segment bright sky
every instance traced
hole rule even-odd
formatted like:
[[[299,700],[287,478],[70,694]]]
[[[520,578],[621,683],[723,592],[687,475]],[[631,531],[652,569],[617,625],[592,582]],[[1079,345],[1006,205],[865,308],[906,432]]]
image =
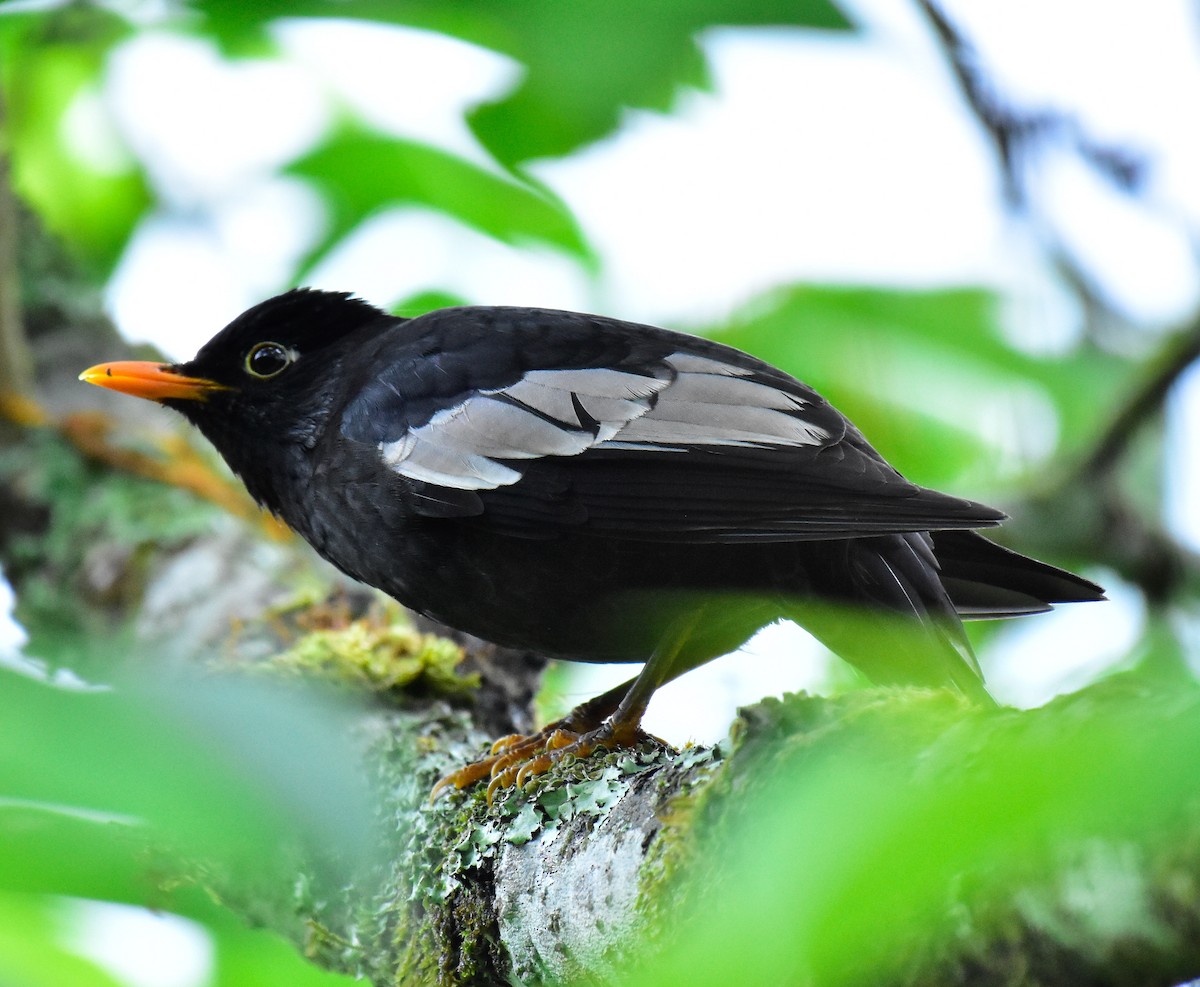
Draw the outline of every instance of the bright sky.
[[[1003,212],[995,166],[921,21],[906,0],[859,0],[850,8],[868,28],[863,36],[832,37],[787,31],[712,31],[704,39],[717,90],[685,96],[676,115],[628,112],[620,133],[563,161],[540,163],[533,171],[569,203],[605,260],[600,284],[589,283],[570,262],[548,251],[513,249],[426,210],[399,209],[366,223],[316,274],[315,285],[354,291],[383,305],[428,288],[449,289],[476,300],[580,308],[681,327],[716,320],[766,287],[793,280],[929,285],[990,283],[1008,296],[1015,331],[1052,346],[1072,337],[1078,322],[1070,298],[1057,288],[1025,232]],[[115,54],[102,97],[76,107],[66,126],[79,151],[101,159],[116,152],[104,141],[103,114],[109,112],[175,211],[149,220],[137,234],[110,288],[109,304],[123,331],[182,359],[238,312],[282,288],[291,265],[321,224],[320,203],[298,182],[272,177],[272,170],[311,144],[343,101],[384,129],[435,144],[486,165],[488,158],[461,122],[463,109],[514,84],[519,68],[503,57],[429,34],[348,23],[292,21],[276,28],[286,59],[230,67],[199,39],[149,32]],[[959,0],[947,5],[979,42],[979,55],[998,87],[1028,109],[1050,108],[1076,117],[1097,138],[1142,150],[1152,162],[1144,201],[1116,196],[1065,150],[1047,151],[1035,189],[1039,204],[1117,302],[1153,328],[1183,319],[1196,308],[1200,282],[1193,240],[1200,223],[1200,129],[1195,126],[1200,80],[1195,14],[1184,0],[1153,0],[1133,7],[1107,0]],[[993,666],[992,684],[1002,699],[1034,704],[1123,653],[1136,636],[1141,613],[1119,585],[1112,606],[1064,611],[1015,626]],[[756,647],[774,656],[715,663],[668,687],[652,709],[648,728],[676,740],[721,738],[734,707],[770,693],[820,683],[823,667],[800,633],[782,627]],[[1193,374],[1171,407],[1177,469],[1168,503],[1175,523],[1200,547],[1196,450],[1200,447],[1200,374]],[[1082,668],[1021,665],[1032,651],[1079,654]],[[605,682],[615,682],[629,670],[601,670]]]

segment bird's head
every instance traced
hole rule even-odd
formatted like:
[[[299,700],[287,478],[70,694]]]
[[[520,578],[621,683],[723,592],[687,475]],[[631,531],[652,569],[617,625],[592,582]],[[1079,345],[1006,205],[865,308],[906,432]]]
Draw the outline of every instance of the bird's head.
[[[284,446],[311,445],[332,409],[332,392],[343,358],[368,338],[397,321],[366,302],[345,294],[299,288],[261,303],[243,313],[206,343],[192,360],[173,365],[141,360],[103,363],[84,371],[79,378],[92,384],[155,401],[178,410],[209,438],[236,472],[242,475],[257,497],[252,480],[258,461],[271,458],[271,450]]]

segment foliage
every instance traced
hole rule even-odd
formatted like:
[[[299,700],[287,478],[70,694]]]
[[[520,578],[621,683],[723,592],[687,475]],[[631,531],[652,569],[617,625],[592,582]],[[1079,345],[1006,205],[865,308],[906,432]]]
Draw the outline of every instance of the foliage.
[[[1200,751],[1200,692],[1193,686],[1162,692],[1126,676],[1032,712],[964,713],[953,696],[914,691],[909,695],[852,694],[834,703],[800,697],[757,716],[762,722],[731,758],[753,762],[723,776],[740,787],[734,798],[709,796],[690,825],[701,838],[689,850],[708,865],[705,879],[670,900],[688,915],[655,962],[629,973],[629,984],[971,982],[972,970],[981,982],[1037,983],[1045,971],[1038,946],[1063,945],[1102,967],[1125,951],[1145,957],[1137,982],[1174,983],[1196,959],[1187,924],[1175,925],[1175,913],[1194,892],[1195,878],[1188,864],[1160,848],[1191,842],[1197,807],[1191,767]],[[1164,960],[1172,942],[1186,964],[1173,970]],[[957,944],[943,955],[941,942]]]
[[[267,28],[278,18],[335,16],[392,22],[440,31],[515,56],[528,70],[521,85],[503,101],[477,109],[471,121],[477,134],[496,159],[511,167],[535,157],[562,155],[613,130],[623,107],[670,108],[681,86],[705,84],[704,64],[695,37],[707,26],[721,24],[772,24],[843,28],[848,24],[826,0],[693,3],[683,0],[648,7],[638,4],[529,2],[510,7],[482,3],[460,8],[432,2],[388,3],[243,3],[203,0],[189,5],[200,18],[176,18],[173,27],[216,39],[233,58],[260,58],[274,50]],[[63,119],[83,102],[95,99],[107,56],[135,30],[129,23],[97,6],[74,5],[47,15],[27,14],[0,17],[0,61],[17,190],[99,275],[110,271],[129,235],[154,204],[145,174],[111,122],[97,111],[91,125],[103,129],[110,159],[101,165],[88,161],[62,136]],[[333,222],[301,267],[306,271],[359,221],[397,201],[420,202],[503,240],[543,241],[595,265],[568,209],[526,178],[511,179],[431,147],[372,133],[357,125],[334,129],[321,143],[292,164],[291,170],[316,184],[331,208]]]
[[[303,867],[337,885],[365,866],[371,844],[366,786],[348,738],[349,708],[328,699],[246,681],[169,674],[142,667],[136,676],[103,689],[59,686],[10,670],[0,670],[0,722],[6,742],[0,754],[0,884],[5,890],[0,907],[26,931],[18,951],[13,937],[0,950],[0,968],[22,982],[105,984],[113,980],[73,958],[61,930],[48,921],[56,895],[150,905],[200,920],[212,933],[217,947],[218,983],[248,983],[239,979],[257,968],[261,983],[332,983],[300,961],[273,936],[250,933],[198,891],[217,873],[235,874],[244,888],[263,882],[289,884]],[[272,923],[277,929],[293,922],[285,917]],[[35,968],[45,980],[24,979]]]
[[[1125,362],[1086,341],[1063,354],[1034,356],[1015,345],[1002,334],[995,295],[978,288],[912,292],[803,285],[776,291],[718,331],[721,339],[795,371],[853,420],[889,460],[910,471],[924,484],[937,487],[960,482],[969,474],[974,489],[996,478],[997,435],[987,436],[985,416],[997,414],[990,402],[1009,402],[1011,415],[1036,424],[1059,439],[1031,449],[1035,463],[1052,452],[1060,456],[1081,448],[1094,432],[1095,410],[1129,372]]]
[[[620,110],[627,107],[669,109],[681,84],[704,85],[707,73],[695,39],[701,30],[714,25],[794,25],[838,29],[849,25],[836,8],[825,0],[797,2],[726,0],[671,0],[650,6],[626,0],[614,3],[595,0],[566,4],[548,0],[534,0],[516,5],[488,2],[455,7],[429,0],[397,3],[360,1],[339,6],[337,15],[395,22],[442,32],[512,56],[527,69],[524,81],[501,101],[476,109],[470,120],[475,131],[498,160],[511,167],[534,158],[560,156],[611,131],[618,123]],[[194,5],[207,16],[207,26],[233,51],[254,43],[263,24],[281,16],[328,15],[330,8],[320,1],[241,4],[234,0],[201,0]]]
[[[107,52],[131,33],[131,26],[118,17],[97,8],[78,6],[54,16],[31,14],[0,16],[0,82],[3,90],[6,143],[12,150],[13,183],[25,199],[36,208],[48,227],[65,239],[98,277],[112,269],[138,222],[153,202],[144,172],[131,157],[120,152],[102,168],[87,166],[63,138],[62,127],[69,111],[84,101],[96,99]]]
[[[565,207],[546,192],[488,172],[444,152],[414,142],[351,131],[333,134],[327,142],[291,165],[290,172],[307,179],[324,192],[334,218],[325,235],[302,265],[301,276],[365,219],[392,203],[415,202],[452,215],[505,243],[545,243],[594,264],[588,248]]]

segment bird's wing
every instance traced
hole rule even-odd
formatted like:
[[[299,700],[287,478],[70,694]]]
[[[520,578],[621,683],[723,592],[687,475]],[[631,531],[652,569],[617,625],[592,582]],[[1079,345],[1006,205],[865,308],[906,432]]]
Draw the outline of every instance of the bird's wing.
[[[573,323],[562,324],[554,312],[553,342],[515,332],[493,334],[477,354],[490,360],[474,377],[476,384],[435,400],[412,382],[417,365],[429,382],[429,357],[410,363],[404,382],[384,376],[365,388],[343,417],[343,436],[375,442],[383,462],[413,485],[418,511],[472,516],[517,535],[539,538],[569,528],[645,540],[730,541],[822,539],[874,533],[981,526],[998,523],[1003,515],[986,507],[917,487],[888,465],[843,416],[805,385],[765,363],[719,344],[661,330],[646,338],[624,323],[606,323],[608,349],[589,353],[584,367],[570,338]],[[447,379],[460,377],[454,350],[440,349],[437,355]],[[404,413],[380,414],[386,402],[379,388],[404,396]],[[595,329],[585,337],[594,345]]]

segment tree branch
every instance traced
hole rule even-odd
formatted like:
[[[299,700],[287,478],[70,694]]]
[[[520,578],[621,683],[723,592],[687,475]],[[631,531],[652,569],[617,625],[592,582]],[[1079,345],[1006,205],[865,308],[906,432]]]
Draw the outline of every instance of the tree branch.
[[[1166,400],[1174,386],[1186,371],[1200,356],[1200,314],[1191,323],[1167,338],[1155,356],[1144,367],[1141,380],[1109,420],[1078,467],[1079,481],[1089,482],[1108,472],[1112,472],[1144,425],[1161,412]]]
[[[786,982],[780,971],[807,966],[828,983],[859,973],[877,984],[1172,984],[1200,973],[1200,855],[1195,804],[1168,797],[1181,772],[1166,769],[1165,802],[1136,803],[1153,785],[1129,793],[1130,779],[1161,777],[1166,760],[1186,765],[1200,750],[1200,694],[1165,695],[1122,681],[1026,713],[970,711],[952,696],[912,690],[865,691],[839,700],[799,697],[746,710],[730,755],[723,758],[698,750],[590,760],[489,807],[478,790],[428,805],[425,794],[461,737],[443,711],[379,715],[371,758],[385,773],[385,815],[392,832],[386,868],[291,930],[311,956],[379,983],[721,983],[739,967],[750,982]],[[853,956],[832,948],[839,935],[812,918],[822,914],[859,934]],[[1151,733],[1105,764],[1104,753],[1149,728]],[[829,873],[842,873],[846,886],[825,885]],[[896,894],[907,910],[893,915]]]

